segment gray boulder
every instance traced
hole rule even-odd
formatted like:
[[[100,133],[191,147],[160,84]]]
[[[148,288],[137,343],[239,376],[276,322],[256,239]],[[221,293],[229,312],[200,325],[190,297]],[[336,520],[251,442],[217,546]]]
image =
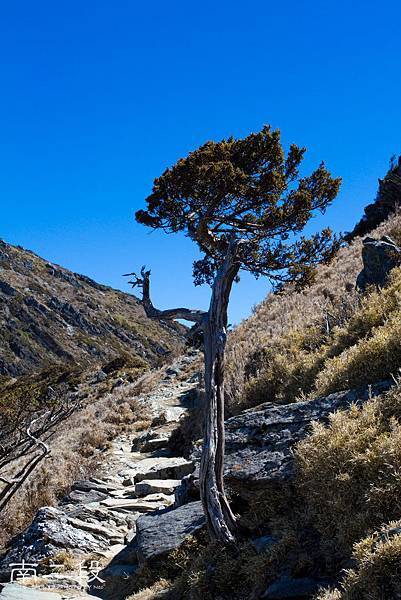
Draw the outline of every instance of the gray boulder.
[[[136,540],[138,560],[141,564],[145,562],[151,562],[166,555],[173,550],[181,546],[187,537],[194,534],[202,528],[205,524],[205,519],[200,501],[187,504],[176,509],[144,516],[139,518],[137,522],[137,531]]]
[[[363,241],[362,257],[363,263],[363,269],[359,274],[357,278],[356,285],[361,291],[365,290],[368,285],[373,285],[382,286],[386,283],[389,273],[393,268],[401,263],[401,250],[390,237],[384,236],[379,240],[367,236]]]

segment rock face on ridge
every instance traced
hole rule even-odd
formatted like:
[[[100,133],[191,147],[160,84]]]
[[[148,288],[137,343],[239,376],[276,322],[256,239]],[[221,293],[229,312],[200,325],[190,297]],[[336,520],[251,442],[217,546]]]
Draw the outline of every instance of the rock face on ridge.
[[[33,253],[20,247],[15,247],[0,240],[0,340],[0,375],[13,377],[39,370],[53,363],[64,364],[74,363],[83,366],[106,361],[125,354],[142,359],[154,366],[160,356],[182,347],[182,327],[173,325],[162,325],[147,318],[138,300],[133,296],[97,283],[88,277],[74,273],[57,265],[47,262]]]
[[[379,179],[379,187],[375,201],[364,208],[364,215],[354,228],[353,231],[346,236],[347,241],[352,241],[355,237],[365,235],[390,216],[397,208],[401,203],[401,155],[396,163],[392,164],[384,179]]]
[[[356,287],[363,291],[369,285],[383,286],[386,282],[390,272],[393,268],[401,263],[401,250],[389,236],[384,236],[379,240],[368,237],[363,240],[362,258],[364,267],[358,276],[356,283]]]

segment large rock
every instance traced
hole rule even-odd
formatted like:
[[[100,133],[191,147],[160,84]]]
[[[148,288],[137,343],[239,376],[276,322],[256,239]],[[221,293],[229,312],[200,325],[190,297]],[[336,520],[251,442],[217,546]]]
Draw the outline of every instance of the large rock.
[[[390,217],[401,203],[401,157],[399,157],[398,162],[393,161],[388,172],[384,178],[379,180],[379,189],[375,201],[365,207],[363,217],[355,227],[352,232],[347,234],[344,238],[348,241],[352,241],[355,237],[364,235],[371,231],[381,223]]]
[[[187,537],[194,534],[202,528],[205,524],[205,519],[202,506],[200,502],[193,502],[173,510],[140,517],[137,522],[137,532],[136,539],[138,559],[140,563],[149,562],[166,555],[173,550],[181,546]]]
[[[284,405],[266,403],[255,409],[248,410],[226,421],[226,444],[225,479],[234,487],[246,494],[253,489],[262,488],[274,483],[282,483],[290,481],[295,476],[295,463],[292,450],[294,444],[305,437],[310,430],[313,421],[327,422],[330,414],[340,409],[346,409],[353,403],[366,401],[369,397],[369,388],[365,387],[357,390],[338,392],[325,397]],[[371,386],[371,395],[377,395],[389,389],[393,383],[388,381]]]
[[[356,284],[359,289],[363,290],[369,285],[383,286],[387,281],[389,273],[393,268],[401,263],[401,250],[390,237],[384,236],[379,240],[367,236],[363,241],[362,257],[363,263],[363,269],[358,275]]]
[[[23,559],[27,562],[37,563],[48,557],[52,557],[63,551],[79,554],[95,552],[108,548],[113,534],[119,535],[114,531],[106,534],[102,528],[90,531],[80,529],[78,520],[69,519],[63,511],[52,507],[45,507],[40,509],[29,527],[12,541],[12,546],[2,558],[0,564],[0,577],[3,581],[9,579],[10,572],[9,563],[18,563]],[[85,529],[91,526],[87,524]]]

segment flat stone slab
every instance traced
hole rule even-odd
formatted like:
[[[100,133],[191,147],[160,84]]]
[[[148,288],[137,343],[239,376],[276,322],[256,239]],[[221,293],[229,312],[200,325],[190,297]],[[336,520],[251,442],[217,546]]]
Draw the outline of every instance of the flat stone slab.
[[[156,479],[154,480],[143,480],[135,485],[135,493],[139,496],[146,496],[146,495],[159,492],[167,494],[174,494],[175,490],[181,483],[181,479]]]
[[[75,528],[90,532],[91,533],[96,536],[100,536],[105,537],[108,539],[112,539],[119,538],[123,539],[124,535],[119,531],[113,528],[109,528],[105,527],[99,523],[92,523],[85,521],[81,520],[77,518],[68,517],[68,523]]]
[[[85,492],[94,491],[102,493],[107,494],[111,491],[119,489],[121,486],[110,484],[106,482],[98,480],[88,479],[90,480],[78,480],[73,484],[71,489],[75,491],[80,491]]]
[[[156,457],[154,458],[147,458],[133,465],[133,476],[135,483],[137,483],[143,480],[158,479],[180,479],[192,472],[195,468],[193,462],[181,457]]]
[[[71,502],[79,504],[87,504],[100,501],[108,497],[108,493],[104,493],[97,490],[93,489],[86,491],[76,489],[72,489],[63,501],[67,502]]]
[[[57,593],[53,592],[49,592],[41,591],[37,589],[30,587],[23,586],[15,583],[11,583],[4,585],[1,591],[1,596],[2,600],[62,600],[62,596]]]
[[[192,502],[173,510],[169,510],[162,513],[157,513],[140,517],[137,522],[137,534],[135,540],[137,547],[138,561],[142,563],[153,560],[167,554],[180,546],[188,536],[192,535],[202,528],[205,524],[205,519],[201,502]]]
[[[101,504],[111,509],[128,509],[140,512],[147,512],[152,511],[169,506],[174,503],[174,498],[163,494],[155,494],[142,499],[110,499],[102,501]]]

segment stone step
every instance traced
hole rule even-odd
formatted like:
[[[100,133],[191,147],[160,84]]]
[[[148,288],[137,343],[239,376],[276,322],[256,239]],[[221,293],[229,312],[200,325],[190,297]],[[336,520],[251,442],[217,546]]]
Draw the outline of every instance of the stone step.
[[[140,512],[147,512],[170,506],[174,503],[174,497],[161,494],[155,494],[142,499],[108,499],[101,502],[102,505],[112,509],[128,509]]]
[[[96,490],[90,490],[86,491],[76,490],[72,489],[66,497],[66,501],[75,503],[84,504],[94,503],[107,498],[108,493],[104,493]]]
[[[166,494],[174,494],[175,489],[181,484],[181,479],[155,479],[153,480],[143,480],[135,485],[134,488],[136,494],[141,497],[146,496],[149,494],[160,492]]]
[[[107,494],[111,491],[118,489],[120,486],[104,482],[99,483],[99,481],[95,481],[88,479],[90,480],[79,480],[75,482],[72,486],[72,490],[82,491],[83,492],[96,491],[102,493]]]
[[[166,447],[168,443],[170,436],[168,435],[164,435],[150,439],[145,441],[143,445],[141,446],[140,451],[144,453],[147,452],[152,452]]]
[[[181,479],[186,475],[190,474],[194,470],[194,466],[193,462],[181,457],[157,457],[153,458],[147,458],[137,463],[132,464],[132,474],[135,484],[143,480],[158,479]]]
[[[75,518],[67,517],[67,521],[75,528],[92,533],[93,535],[100,536],[115,540],[119,540],[123,541],[124,535],[119,531],[113,528],[109,528],[105,527],[99,523],[91,523]]]

